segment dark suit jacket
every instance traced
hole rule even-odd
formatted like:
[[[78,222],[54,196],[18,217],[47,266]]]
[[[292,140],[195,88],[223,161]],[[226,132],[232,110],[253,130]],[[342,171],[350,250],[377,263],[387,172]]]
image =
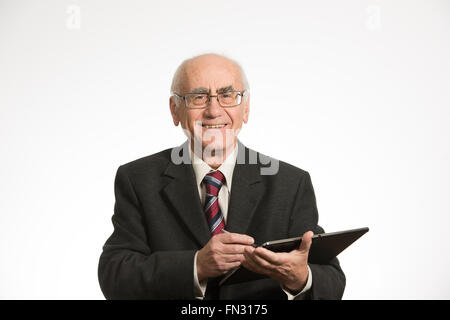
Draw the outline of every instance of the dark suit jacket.
[[[191,164],[174,164],[171,160],[171,148],[121,166],[117,172],[115,183],[116,202],[112,219],[114,231],[105,244],[100,258],[98,272],[101,289],[107,299],[194,299],[193,264],[195,252],[203,247],[211,237],[203,211]],[[308,173],[284,162],[279,161],[279,172],[275,175],[261,175],[262,163],[248,164],[248,149],[239,142],[238,159],[245,150],[246,164],[235,164],[226,227],[227,231],[251,235],[257,244],[271,240],[300,236],[309,229],[316,233],[322,233],[323,229],[318,224],[318,215],[313,187]],[[276,281],[268,279],[221,287],[217,285],[218,279],[210,279],[208,283],[205,299],[286,299],[286,295]],[[319,299],[341,299],[345,285],[345,277],[336,258],[325,265],[309,264],[313,278],[311,290],[300,298]],[[265,156],[258,154],[258,159]],[[267,163],[267,158],[260,162]]]

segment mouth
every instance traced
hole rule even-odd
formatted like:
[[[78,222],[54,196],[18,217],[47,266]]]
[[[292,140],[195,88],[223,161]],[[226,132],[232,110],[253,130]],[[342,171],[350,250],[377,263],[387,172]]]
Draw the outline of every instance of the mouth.
[[[207,129],[218,128],[222,128],[226,126],[228,124],[216,124],[214,125],[202,124],[202,127]]]

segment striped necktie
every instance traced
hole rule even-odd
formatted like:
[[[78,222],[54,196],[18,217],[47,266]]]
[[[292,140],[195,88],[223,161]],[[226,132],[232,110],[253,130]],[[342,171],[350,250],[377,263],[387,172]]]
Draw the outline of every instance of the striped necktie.
[[[219,206],[218,196],[220,189],[225,181],[224,175],[219,171],[215,171],[209,173],[204,176],[203,182],[206,188],[206,193],[205,204],[204,209],[208,224],[212,235],[215,235],[221,232],[221,230],[225,228],[224,218]]]

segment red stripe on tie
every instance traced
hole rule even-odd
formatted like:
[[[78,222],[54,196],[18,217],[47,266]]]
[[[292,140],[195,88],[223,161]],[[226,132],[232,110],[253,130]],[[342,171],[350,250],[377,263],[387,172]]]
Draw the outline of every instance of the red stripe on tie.
[[[213,234],[212,232],[213,236],[218,234],[222,232],[221,231],[225,228],[224,220],[221,221],[221,222],[213,232]]]
[[[218,196],[219,190],[219,189],[212,185],[208,184],[206,184],[206,188],[207,192],[208,193],[214,196]]]
[[[217,199],[206,212],[208,222],[212,220],[219,211],[219,207]]]
[[[225,178],[223,174],[219,171],[215,171],[208,174],[208,175],[213,177],[220,181],[223,184],[225,180]]]
[[[213,181],[215,182],[210,181],[207,179],[202,179],[205,186],[207,193],[215,197],[213,202],[209,208],[205,212],[208,224],[213,235],[219,234],[225,227],[225,224],[222,213],[220,210],[218,199],[218,194],[222,186],[225,181],[224,175],[219,171],[215,171],[207,174],[207,176],[213,177],[220,182]],[[217,219],[216,224],[219,220],[220,222],[212,232],[212,226],[210,226],[210,222],[214,219]],[[220,186],[216,187],[213,183]]]

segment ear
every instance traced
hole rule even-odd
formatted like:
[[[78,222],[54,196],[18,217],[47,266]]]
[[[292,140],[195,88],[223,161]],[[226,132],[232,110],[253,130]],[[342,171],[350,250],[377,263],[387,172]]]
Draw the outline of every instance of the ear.
[[[177,113],[177,106],[175,101],[175,97],[171,96],[169,100],[170,111],[172,116],[173,122],[175,126],[178,126],[180,122],[180,120]]]
[[[246,125],[247,124],[249,116],[250,102],[250,96],[247,96],[243,106],[243,121]]]

